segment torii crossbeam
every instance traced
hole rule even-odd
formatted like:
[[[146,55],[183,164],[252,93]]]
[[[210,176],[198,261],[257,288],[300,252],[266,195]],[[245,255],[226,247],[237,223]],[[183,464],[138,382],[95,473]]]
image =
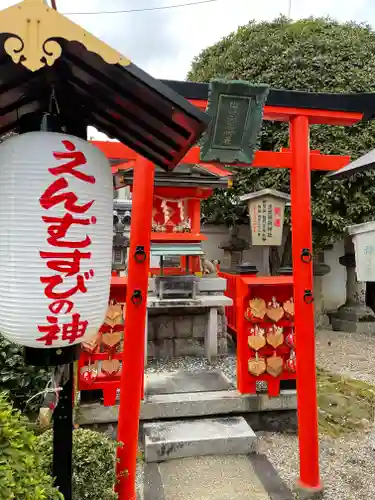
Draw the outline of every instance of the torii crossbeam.
[[[257,168],[284,168],[291,169],[293,165],[293,155],[291,149],[283,148],[280,152],[268,151],[259,151],[255,152],[254,160],[250,167]],[[310,170],[315,171],[336,171],[346,166],[350,161],[350,156],[328,155],[323,155],[317,149],[310,151]],[[121,143],[108,141],[92,141],[109,159],[127,162],[136,160],[137,155],[134,151]],[[182,160],[181,163],[186,164],[207,164],[200,160],[200,151],[199,147],[192,147]],[[235,167],[249,168],[249,164],[240,164],[236,163]],[[121,171],[121,166],[119,163],[116,168]],[[222,165],[218,163],[215,165]]]

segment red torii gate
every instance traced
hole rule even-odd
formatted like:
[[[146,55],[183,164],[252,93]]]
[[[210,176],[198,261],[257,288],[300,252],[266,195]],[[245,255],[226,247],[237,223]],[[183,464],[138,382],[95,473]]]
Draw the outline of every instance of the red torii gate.
[[[290,122],[290,147],[279,152],[257,151],[252,164],[236,164],[232,166],[247,168],[290,168],[291,174],[292,237],[294,289],[297,367],[298,425],[299,430],[300,468],[299,487],[309,491],[320,491],[322,487],[319,472],[319,456],[314,321],[313,305],[309,294],[313,289],[312,259],[301,258],[308,251],[312,258],[311,181],[310,170],[333,171],[340,169],[349,163],[350,157],[321,155],[318,151],[309,151],[309,124],[324,124],[344,126],[352,125],[362,119],[363,113],[277,106],[264,106],[264,120]],[[134,298],[134,292],[147,297],[149,264],[146,258],[142,265],[129,258],[128,281],[128,295],[126,301],[127,317],[124,336],[124,347],[119,417],[118,440],[124,443],[119,459],[118,469],[120,485],[120,500],[133,500],[135,493],[134,489],[141,393],[144,367],[144,332],[146,308],[146,301],[138,303]],[[135,255],[141,245],[148,254],[150,247],[154,171],[153,164],[121,143],[93,141],[109,158],[125,161],[135,160],[130,250],[130,255]],[[199,147],[192,147],[180,163],[201,163]],[[205,110],[208,102],[204,99],[190,99],[191,103]]]

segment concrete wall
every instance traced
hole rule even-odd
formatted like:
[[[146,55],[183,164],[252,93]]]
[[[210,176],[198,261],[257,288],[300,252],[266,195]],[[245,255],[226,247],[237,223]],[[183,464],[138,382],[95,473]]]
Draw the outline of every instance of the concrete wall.
[[[345,290],[346,288],[346,274],[345,267],[339,264],[339,258],[344,255],[344,241],[339,241],[334,245],[333,249],[325,252],[325,263],[331,267],[331,272],[323,277],[323,284],[322,284],[324,299],[324,305],[326,310],[334,310],[345,302],[346,294]]]
[[[202,233],[209,239],[203,242],[203,248],[207,256],[208,260],[223,260],[224,254],[223,250],[219,248],[221,243],[228,240],[229,236],[228,229],[224,226],[206,225],[202,226]],[[243,255],[244,257],[244,261],[248,261],[257,265],[258,269],[262,269],[262,256],[261,247],[255,247],[244,251]],[[248,225],[240,226],[239,237],[247,241],[250,241],[250,229]]]

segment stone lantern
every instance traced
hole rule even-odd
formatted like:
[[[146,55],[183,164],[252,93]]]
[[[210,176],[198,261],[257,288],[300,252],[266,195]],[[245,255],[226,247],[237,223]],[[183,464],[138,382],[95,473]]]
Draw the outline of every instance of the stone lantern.
[[[248,242],[243,239],[238,237],[238,227],[232,227],[230,230],[230,236],[228,240],[220,244],[218,248],[223,249],[224,257],[221,263],[221,270],[226,271],[233,272],[236,270],[237,266],[241,264],[243,260],[243,251],[249,248]]]
[[[346,299],[344,304],[340,306],[337,310],[329,314],[333,331],[342,331],[375,334],[375,315],[371,308],[366,305],[366,282],[357,280],[356,271],[356,258],[352,236],[348,235],[345,239],[344,244],[345,251],[343,256],[339,260],[340,264],[346,267]]]

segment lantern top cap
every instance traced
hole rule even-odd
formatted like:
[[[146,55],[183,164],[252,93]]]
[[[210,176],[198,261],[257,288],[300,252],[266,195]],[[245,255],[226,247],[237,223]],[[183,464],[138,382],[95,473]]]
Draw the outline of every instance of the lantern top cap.
[[[347,177],[354,174],[370,170],[375,168],[375,148],[369,152],[363,155],[354,161],[350,163],[341,169],[337,171],[331,173],[326,176],[336,179]]]
[[[349,226],[347,228],[348,234],[354,236],[356,235],[375,231],[375,221],[369,221],[367,222]]]
[[[240,196],[239,200],[243,202],[246,201],[255,200],[261,198],[268,196],[269,196],[280,199],[281,200],[290,201],[290,196],[291,195],[269,188]]]

